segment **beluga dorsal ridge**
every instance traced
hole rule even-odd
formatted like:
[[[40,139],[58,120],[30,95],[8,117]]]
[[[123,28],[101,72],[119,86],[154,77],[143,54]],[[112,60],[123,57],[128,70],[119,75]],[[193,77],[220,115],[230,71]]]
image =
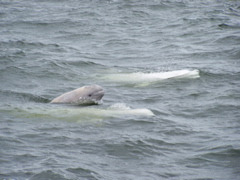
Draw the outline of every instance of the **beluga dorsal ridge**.
[[[101,100],[105,93],[102,87],[98,85],[95,84],[93,85],[84,86],[69,92],[67,92],[57,97],[50,102],[51,103],[63,103],[80,105],[95,104],[96,104]]]

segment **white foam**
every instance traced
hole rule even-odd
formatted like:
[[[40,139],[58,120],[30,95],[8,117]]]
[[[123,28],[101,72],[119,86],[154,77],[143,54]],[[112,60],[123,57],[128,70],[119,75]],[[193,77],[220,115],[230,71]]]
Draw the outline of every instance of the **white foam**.
[[[112,105],[107,109],[114,110],[127,110],[132,109],[125,104],[123,103],[116,103]]]

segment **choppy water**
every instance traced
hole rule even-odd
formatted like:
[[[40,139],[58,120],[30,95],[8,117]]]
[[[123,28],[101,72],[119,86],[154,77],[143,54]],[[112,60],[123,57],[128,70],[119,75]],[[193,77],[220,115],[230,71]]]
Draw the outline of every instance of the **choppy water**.
[[[102,1],[52,0],[26,0],[0,1],[0,126],[0,179],[29,180],[49,179],[54,180],[80,179],[125,180],[186,179],[240,179],[240,36],[240,2],[227,0],[182,1],[154,0],[145,1],[111,0]],[[102,104],[89,107],[59,106],[49,104],[50,100],[63,93],[85,85],[95,83],[101,85],[106,91]],[[141,79],[135,74],[144,74],[148,76],[185,69],[198,73],[193,76],[175,77],[159,79]]]

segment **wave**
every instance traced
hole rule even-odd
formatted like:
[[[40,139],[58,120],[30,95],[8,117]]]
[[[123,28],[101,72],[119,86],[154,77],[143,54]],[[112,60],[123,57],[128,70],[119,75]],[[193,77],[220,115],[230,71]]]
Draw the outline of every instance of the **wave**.
[[[213,148],[202,149],[195,155],[186,159],[186,161],[184,161],[188,164],[189,163],[192,165],[188,165],[186,166],[196,167],[200,167],[202,163],[202,165],[211,163],[212,164],[221,164],[221,166],[225,167],[226,165],[228,166],[232,166],[233,168],[234,169],[240,166],[238,164],[239,161],[240,149],[232,147],[231,145],[225,145],[227,146],[211,147]],[[221,163],[224,161],[225,163]],[[229,163],[226,164],[226,161],[227,162]]]
[[[227,44],[232,45],[236,46],[234,45],[239,45],[240,43],[240,37],[236,35],[231,35],[227,36],[220,38],[216,40],[216,43],[223,44]]]
[[[68,179],[64,177],[64,175],[59,172],[55,172],[51,170],[45,170],[47,171],[43,171],[38,173],[31,177],[31,180],[40,179],[46,179],[44,178],[51,179],[57,179],[66,180]]]
[[[8,47],[25,48],[31,48],[35,47],[39,48],[46,47],[51,48],[51,47],[55,48],[59,48],[61,46],[56,43],[46,43],[38,42],[34,42],[23,40],[11,40],[7,41],[1,41],[0,44],[1,46]]]
[[[12,98],[13,100],[13,102],[20,101],[25,103],[26,102],[31,102],[46,103],[50,102],[50,100],[46,98],[36,95],[32,94],[33,93],[21,92],[17,92],[9,90],[2,90],[4,91],[0,91],[2,95],[3,99],[2,101],[4,101],[5,97],[4,99],[5,96],[8,102],[10,102]]]
[[[224,23],[217,25],[221,28],[225,28],[234,29],[239,29],[240,28],[240,24],[229,24]]]

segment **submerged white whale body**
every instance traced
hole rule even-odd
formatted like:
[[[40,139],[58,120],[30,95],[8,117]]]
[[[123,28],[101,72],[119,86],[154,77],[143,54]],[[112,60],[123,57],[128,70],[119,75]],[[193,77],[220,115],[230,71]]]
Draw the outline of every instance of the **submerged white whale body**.
[[[124,104],[120,103],[120,104],[117,103],[107,108],[86,107],[82,108],[70,108],[58,109],[53,110],[53,108],[51,113],[55,111],[56,110],[56,112],[59,116],[59,112],[61,115],[61,111],[63,113],[62,116],[76,117],[81,118],[88,117],[95,118],[97,117],[102,119],[110,117],[114,117],[131,116],[154,116],[154,114],[151,110],[143,108],[139,109],[133,109],[129,107]]]
[[[151,117],[155,116],[153,112],[151,110],[143,108],[137,109],[133,109],[121,103],[117,103],[107,107],[99,107],[93,106],[83,107],[55,105],[53,103],[50,108],[45,106],[29,107],[22,107],[16,110],[12,111],[12,114],[14,114],[18,117],[27,118],[31,118],[33,117],[37,119],[59,120],[73,122],[81,122],[88,121],[92,122],[110,118],[114,118],[133,117],[131,116],[140,117]]]
[[[50,102],[51,103],[68,103],[81,105],[90,104],[96,104],[101,100],[104,95],[104,91],[102,87],[94,84],[95,85],[84,86],[82,87],[69,92],[67,92],[57,97]]]
[[[156,82],[172,78],[177,78],[175,79],[184,78],[198,78],[200,77],[199,72],[199,70],[190,70],[186,69],[184,70],[180,70],[165,72],[145,73],[140,72],[134,73],[127,73],[109,74],[101,77],[101,79],[118,83],[122,83],[137,84],[141,86],[146,86]]]

